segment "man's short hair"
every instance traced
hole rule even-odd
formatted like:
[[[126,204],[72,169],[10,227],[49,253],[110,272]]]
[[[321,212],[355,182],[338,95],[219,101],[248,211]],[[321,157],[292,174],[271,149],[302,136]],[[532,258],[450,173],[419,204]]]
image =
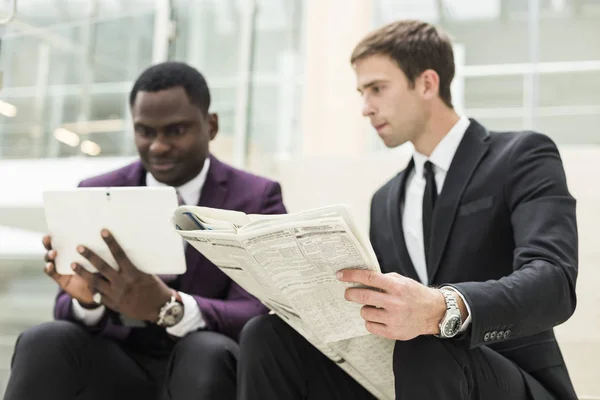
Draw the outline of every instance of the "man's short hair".
[[[357,44],[351,56],[352,65],[358,60],[374,55],[386,55],[392,58],[402,70],[413,88],[416,77],[429,68],[436,71],[440,78],[439,89],[440,97],[447,106],[452,107],[450,86],[455,73],[455,67],[452,43],[448,35],[440,29],[426,22],[415,20],[401,20],[386,25],[370,33]]]
[[[170,61],[157,64],[150,67],[143,71],[134,84],[129,97],[130,106],[133,107],[138,91],[156,92],[177,87],[183,87],[189,99],[190,103],[199,107],[204,113],[208,113],[211,101],[210,92],[206,81],[204,77],[199,71],[183,62],[178,62]]]

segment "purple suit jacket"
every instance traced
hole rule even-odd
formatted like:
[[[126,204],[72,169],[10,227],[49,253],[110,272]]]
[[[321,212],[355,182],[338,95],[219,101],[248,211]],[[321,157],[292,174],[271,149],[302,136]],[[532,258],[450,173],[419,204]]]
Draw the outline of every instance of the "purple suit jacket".
[[[186,253],[187,270],[181,278],[179,291],[192,295],[196,299],[207,325],[207,329],[224,334],[236,340],[244,324],[253,317],[269,311],[257,299],[246,292],[200,253],[191,246],[187,246]],[[198,205],[209,207],[240,211],[250,214],[282,214],[286,212],[279,183],[262,178],[234,168],[221,162],[211,155],[211,163]],[[79,187],[144,186],[146,172],[141,163],[137,161],[122,168],[82,181]],[[89,328],[101,335],[121,340],[126,339],[130,331],[128,327],[113,323],[112,319],[105,317],[97,326]],[[54,314],[56,319],[75,321],[72,312],[72,301],[69,295],[60,291],[56,299]]]

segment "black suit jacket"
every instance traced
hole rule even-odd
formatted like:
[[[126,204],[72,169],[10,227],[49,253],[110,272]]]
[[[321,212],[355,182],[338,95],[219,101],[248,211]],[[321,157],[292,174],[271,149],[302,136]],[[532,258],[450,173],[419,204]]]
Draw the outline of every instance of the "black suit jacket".
[[[455,154],[436,204],[434,213],[428,273],[432,285],[450,284],[463,294],[471,309],[472,323],[466,334],[456,340],[467,340],[469,347],[488,346],[513,361],[523,370],[534,398],[542,398],[539,387],[528,375],[533,376],[559,399],[577,399],[552,328],[567,320],[575,310],[576,302],[575,288],[578,264],[578,241],[576,219],[576,201],[569,193],[561,160],[555,144],[546,135],[530,132],[489,132],[474,119],[470,125]],[[400,209],[403,199],[406,179],[413,166],[412,160],[407,168],[378,190],[372,199],[370,237],[383,272],[395,272],[418,280],[404,241]]]

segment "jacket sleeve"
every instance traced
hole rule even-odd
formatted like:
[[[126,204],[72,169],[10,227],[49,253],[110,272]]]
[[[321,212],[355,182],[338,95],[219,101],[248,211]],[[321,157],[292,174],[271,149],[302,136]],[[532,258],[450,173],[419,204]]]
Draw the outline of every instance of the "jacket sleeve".
[[[511,274],[500,279],[483,282],[465,282],[451,285],[463,294],[471,309],[472,321],[470,347],[486,345],[506,339],[531,335],[550,329],[567,320],[574,312],[576,305],[576,281],[578,269],[578,240],[576,216],[576,202],[569,192],[561,159],[555,144],[545,135],[534,133],[524,133],[515,144],[508,158],[507,175],[504,188],[505,201],[510,212],[515,248]],[[493,338],[488,334],[494,331],[504,331],[501,338]]]

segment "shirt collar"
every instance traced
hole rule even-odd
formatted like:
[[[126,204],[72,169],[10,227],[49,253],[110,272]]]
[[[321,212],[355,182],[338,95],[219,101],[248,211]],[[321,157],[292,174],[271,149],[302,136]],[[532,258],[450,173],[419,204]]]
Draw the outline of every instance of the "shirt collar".
[[[466,116],[461,116],[455,124],[450,130],[442,139],[434,149],[430,157],[424,155],[415,151],[413,157],[415,164],[415,172],[418,176],[422,176],[424,164],[428,159],[437,169],[447,172],[458,147],[464,136],[464,135],[470,124],[470,120]]]
[[[210,158],[207,157],[204,162],[202,169],[198,175],[186,183],[180,186],[175,188],[183,200],[187,205],[196,205],[199,200],[201,192],[207,177],[208,171],[210,167]],[[169,186],[156,180],[151,173],[147,172],[146,175],[146,185],[150,187],[163,186]]]

